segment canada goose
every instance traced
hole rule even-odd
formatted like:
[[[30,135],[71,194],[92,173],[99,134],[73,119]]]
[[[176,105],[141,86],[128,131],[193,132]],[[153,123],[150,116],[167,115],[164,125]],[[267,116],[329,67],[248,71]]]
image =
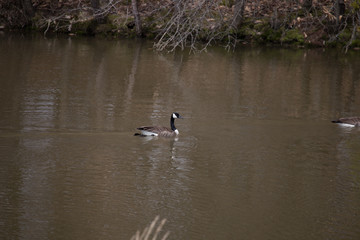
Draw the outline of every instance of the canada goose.
[[[350,117],[346,118],[339,118],[338,120],[334,120],[331,122],[341,124],[345,126],[360,127],[360,117]]]
[[[183,118],[177,113],[175,112],[171,114],[170,123],[171,129],[166,127],[156,126],[143,126],[136,129],[140,130],[140,133],[135,133],[134,136],[151,136],[170,137],[174,137],[178,135],[180,133],[179,132],[176,128],[174,123],[174,119],[179,118]]]

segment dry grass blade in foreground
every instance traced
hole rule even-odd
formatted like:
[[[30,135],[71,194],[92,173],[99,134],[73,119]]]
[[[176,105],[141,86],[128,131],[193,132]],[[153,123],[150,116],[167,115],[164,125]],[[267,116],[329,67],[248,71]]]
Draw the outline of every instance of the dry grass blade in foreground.
[[[166,219],[161,220],[158,225],[156,229],[155,228],[160,218],[161,217],[157,216],[155,218],[150,225],[144,229],[142,233],[138,230],[135,235],[132,236],[131,240],[149,240],[147,239],[157,240],[158,238],[158,236],[162,228],[166,221]],[[161,239],[159,235],[159,239],[164,240],[169,236],[170,232],[168,230],[163,236]],[[151,239],[150,237],[153,233],[153,237]]]

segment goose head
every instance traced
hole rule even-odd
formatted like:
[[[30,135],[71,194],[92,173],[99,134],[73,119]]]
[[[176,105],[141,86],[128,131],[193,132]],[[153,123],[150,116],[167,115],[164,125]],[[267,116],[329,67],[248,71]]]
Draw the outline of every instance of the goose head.
[[[180,116],[179,113],[175,112],[172,114],[172,118],[176,119],[177,118],[182,119],[184,118]]]

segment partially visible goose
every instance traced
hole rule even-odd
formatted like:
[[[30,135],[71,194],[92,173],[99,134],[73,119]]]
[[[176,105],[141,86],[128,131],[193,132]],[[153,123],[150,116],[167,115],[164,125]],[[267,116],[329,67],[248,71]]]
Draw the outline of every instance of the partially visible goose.
[[[349,117],[347,118],[339,118],[338,120],[334,120],[331,122],[341,124],[346,126],[359,127],[360,127],[360,117]]]
[[[156,126],[143,126],[136,129],[140,130],[140,133],[136,133],[133,135],[138,136],[151,136],[170,137],[174,137],[178,135],[180,133],[179,132],[176,128],[174,122],[174,120],[178,118],[183,118],[177,113],[175,112],[171,114],[170,123],[171,129],[166,127]]]

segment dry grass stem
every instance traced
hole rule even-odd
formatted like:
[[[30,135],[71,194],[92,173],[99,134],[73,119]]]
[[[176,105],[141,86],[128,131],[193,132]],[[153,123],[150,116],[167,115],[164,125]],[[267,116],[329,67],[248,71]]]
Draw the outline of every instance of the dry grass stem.
[[[162,219],[159,223],[157,227],[156,226],[160,218],[159,216],[156,216],[149,226],[145,227],[145,228],[141,234],[139,230],[138,230],[135,235],[132,236],[131,240],[149,240],[147,239],[157,240],[162,228],[166,222],[166,219]],[[162,240],[166,240],[170,233],[168,230],[163,236],[161,239]],[[150,236],[153,234],[152,239]],[[156,230],[153,229],[157,228],[156,229]]]

